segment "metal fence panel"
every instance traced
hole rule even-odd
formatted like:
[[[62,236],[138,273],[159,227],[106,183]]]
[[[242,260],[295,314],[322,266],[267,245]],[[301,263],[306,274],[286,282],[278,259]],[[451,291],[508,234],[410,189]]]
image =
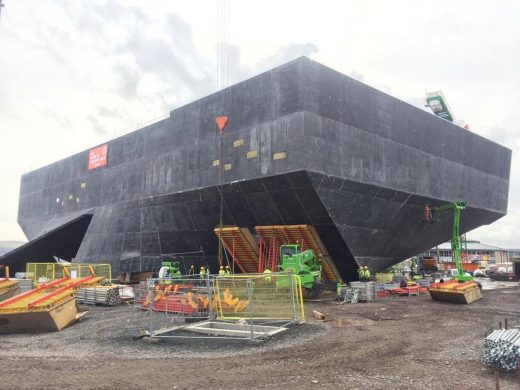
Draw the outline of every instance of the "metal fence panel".
[[[290,321],[304,321],[304,313],[300,277],[287,273],[273,273],[271,274],[221,276],[215,277],[215,307],[218,320],[238,320],[242,319],[257,320]]]
[[[53,280],[59,279],[65,277],[64,267],[68,267],[72,278],[82,278],[90,275],[90,268],[91,266],[97,276],[102,277],[109,281],[112,279],[111,264],[102,264],[96,263],[92,264],[88,263],[71,263],[70,265],[58,263],[26,263],[26,278],[31,279],[37,283],[40,279]]]
[[[216,334],[233,334],[233,338],[257,338],[268,333],[272,334],[284,330],[283,325],[304,321],[304,312],[300,277],[286,273],[274,273],[269,275],[260,274],[213,276],[202,279],[198,276],[191,277],[156,279],[148,279],[146,283],[142,283],[134,288],[134,304],[136,309],[145,310],[148,320],[148,334],[155,337],[220,337]],[[170,332],[194,329],[199,332],[208,334],[202,336],[192,332],[190,336]],[[276,326],[264,326],[269,323],[276,323]],[[199,326],[191,324],[198,321]]]
[[[136,309],[147,310],[149,318],[149,333],[154,334],[163,329],[170,327],[174,324],[190,321],[206,319],[210,317],[212,297],[211,294],[211,284],[209,278],[201,279],[198,277],[169,278],[161,279],[149,279],[144,283],[139,284],[134,290],[134,305]]]

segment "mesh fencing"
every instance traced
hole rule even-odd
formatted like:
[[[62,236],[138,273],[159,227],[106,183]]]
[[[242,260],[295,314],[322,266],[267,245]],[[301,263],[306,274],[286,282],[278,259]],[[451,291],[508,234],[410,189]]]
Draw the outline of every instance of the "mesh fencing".
[[[145,312],[148,319],[148,334],[156,336],[165,337],[178,337],[168,333],[174,331],[180,331],[193,322],[207,320],[222,323],[239,323],[252,329],[260,324],[273,323],[291,323],[304,321],[304,310],[300,277],[286,273],[273,273],[268,275],[241,275],[211,276],[201,280],[199,276],[177,278],[149,279],[134,288],[134,307],[140,312]],[[185,335],[179,337],[189,337]]]
[[[111,264],[100,264],[96,263],[92,264],[86,263],[72,263],[69,265],[65,265],[58,263],[26,263],[26,278],[31,279],[35,282],[39,282],[41,280],[54,280],[62,278],[66,276],[64,269],[65,267],[69,268],[69,271],[71,278],[82,278],[90,275],[90,266],[94,271],[95,275],[110,280],[112,279]]]
[[[296,275],[285,273],[272,273],[272,274],[220,276],[214,279],[214,306],[218,320],[238,320],[243,319],[247,320],[296,321],[304,321],[304,311],[300,278]]]
[[[210,317],[211,305],[211,283],[209,278],[201,279],[198,277],[193,277],[157,279],[150,279],[140,284],[134,288],[134,307],[137,309],[147,310],[149,318],[149,329],[150,333],[155,333],[160,330],[176,323],[206,319]]]

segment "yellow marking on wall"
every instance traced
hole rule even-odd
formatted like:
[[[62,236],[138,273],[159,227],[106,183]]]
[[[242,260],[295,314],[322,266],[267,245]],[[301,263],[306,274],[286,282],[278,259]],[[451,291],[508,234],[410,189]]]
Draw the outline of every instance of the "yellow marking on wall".
[[[257,150],[252,150],[248,152],[247,153],[247,157],[248,159],[257,157],[258,155]]]
[[[217,158],[217,160],[214,160],[212,164],[214,167],[217,166],[221,165],[220,164],[220,162]]]
[[[82,182],[80,186],[81,188],[85,188],[86,186],[86,182]]]
[[[284,151],[285,152],[280,152],[274,153],[273,158],[273,160],[278,160],[287,158],[286,157],[286,152]]]
[[[236,147],[238,147],[244,145],[244,140],[242,139],[237,139],[239,140],[235,140],[233,143],[233,146]]]
[[[230,163],[226,163],[228,164],[225,164],[224,168],[227,172],[227,170],[231,170],[232,168],[232,164]]]
[[[70,200],[74,199],[73,198],[73,195],[69,195],[68,198]]]
[[[77,196],[75,200],[77,204],[78,203],[80,202],[80,198],[78,197]]]

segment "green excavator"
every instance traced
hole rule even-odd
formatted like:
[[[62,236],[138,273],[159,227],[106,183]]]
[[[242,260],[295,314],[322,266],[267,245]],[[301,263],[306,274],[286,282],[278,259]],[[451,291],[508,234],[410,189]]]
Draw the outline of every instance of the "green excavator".
[[[280,246],[280,252],[279,256],[280,262],[280,267],[282,272],[289,272],[297,275],[300,277],[304,295],[304,298],[313,298],[318,296],[322,290],[331,291],[337,291],[337,283],[322,281],[322,267],[321,263],[316,257],[313,251],[310,248],[302,252],[299,244],[285,244]]]
[[[177,261],[164,261],[163,260],[161,269],[164,274],[159,276],[161,278],[180,278],[183,276],[182,275],[180,271],[180,263]]]

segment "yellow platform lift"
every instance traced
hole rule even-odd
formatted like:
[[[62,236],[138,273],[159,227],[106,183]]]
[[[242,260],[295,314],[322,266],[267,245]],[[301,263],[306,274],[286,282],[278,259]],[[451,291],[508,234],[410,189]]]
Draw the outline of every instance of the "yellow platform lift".
[[[448,210],[453,210],[453,229],[451,245],[453,259],[456,265],[457,271],[457,275],[453,276],[453,279],[445,282],[435,283],[431,284],[429,291],[432,298],[437,301],[465,304],[469,304],[483,298],[480,284],[474,280],[472,276],[465,274],[462,264],[461,255],[461,246],[459,228],[461,216],[461,212],[467,207],[465,201],[457,201],[440,206],[432,210],[426,205],[424,212],[424,218],[426,222],[433,223],[439,223],[441,212]]]

